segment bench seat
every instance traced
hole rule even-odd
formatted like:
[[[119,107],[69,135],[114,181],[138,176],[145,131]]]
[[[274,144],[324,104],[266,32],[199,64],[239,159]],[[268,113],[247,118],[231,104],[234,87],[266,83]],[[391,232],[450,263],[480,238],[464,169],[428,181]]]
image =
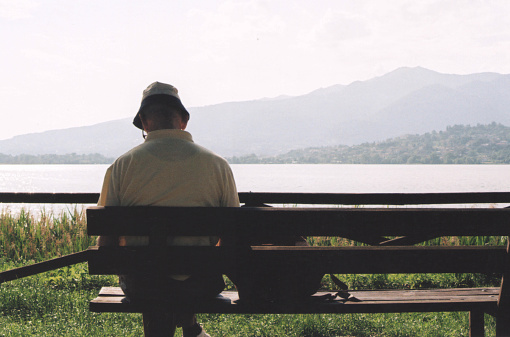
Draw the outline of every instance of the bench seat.
[[[134,313],[148,311],[155,308],[165,308],[169,310],[176,307],[191,306],[193,311],[199,313],[242,313],[251,314],[274,313],[282,314],[301,313],[379,313],[402,312],[435,312],[458,311],[475,311],[495,313],[497,309],[497,303],[500,287],[478,288],[442,289],[407,290],[370,290],[350,291],[351,295],[356,299],[345,302],[340,299],[332,301],[313,301],[298,303],[290,302],[273,304],[269,303],[235,303],[239,294],[235,291],[224,291],[216,298],[206,300],[202,299],[196,303],[191,303],[181,304],[177,301],[150,300],[130,301],[119,287],[102,287],[98,297],[90,301],[90,310],[94,312],[129,312]],[[324,295],[329,292],[318,292],[314,297]]]

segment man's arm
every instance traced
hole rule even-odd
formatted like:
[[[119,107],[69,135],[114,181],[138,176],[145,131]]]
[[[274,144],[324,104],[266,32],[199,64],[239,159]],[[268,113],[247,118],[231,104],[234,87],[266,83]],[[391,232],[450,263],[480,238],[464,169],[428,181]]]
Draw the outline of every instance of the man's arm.
[[[112,165],[106,171],[101,191],[97,206],[114,206],[115,202],[112,202],[111,193],[112,195],[111,183]],[[96,243],[99,246],[118,245],[118,237],[102,236],[98,236]]]
[[[236,185],[232,171],[229,165],[226,163],[225,174],[225,178],[224,187],[222,195],[221,206],[224,207],[239,207],[240,205],[239,197]]]
[[[224,190],[222,196],[221,207],[240,207],[239,197],[233,174],[231,168],[227,163],[226,172],[226,179],[224,186]],[[236,245],[232,238],[227,236],[224,236],[220,238],[216,238],[216,242],[211,242],[212,245],[231,246]]]

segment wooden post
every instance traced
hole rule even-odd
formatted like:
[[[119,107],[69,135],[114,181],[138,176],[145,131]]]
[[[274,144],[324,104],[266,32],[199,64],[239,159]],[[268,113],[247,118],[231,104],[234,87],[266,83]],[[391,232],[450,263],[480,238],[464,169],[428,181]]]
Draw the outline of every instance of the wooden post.
[[[507,243],[506,266],[502,279],[500,292],[498,300],[498,309],[496,317],[496,337],[506,337],[510,336],[510,237],[507,237]]]
[[[484,335],[484,312],[481,310],[473,310],[469,312],[469,329],[470,333],[469,336],[472,337],[483,337]]]
[[[92,253],[90,250],[85,250],[80,252],[71,254],[45,261],[26,266],[21,267],[10,270],[5,271],[0,273],[0,284],[3,282],[10,281],[48,271],[83,262],[87,262]]]

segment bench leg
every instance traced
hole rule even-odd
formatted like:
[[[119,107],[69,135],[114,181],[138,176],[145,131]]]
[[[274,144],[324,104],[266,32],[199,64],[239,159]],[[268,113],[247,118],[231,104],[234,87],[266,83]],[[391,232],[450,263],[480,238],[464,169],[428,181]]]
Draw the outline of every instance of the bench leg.
[[[484,337],[484,312],[480,310],[473,310],[469,312],[469,329],[470,333],[469,336],[472,337]]]
[[[171,313],[159,311],[153,312],[143,312],[144,337],[164,336],[168,336],[173,337],[175,333],[176,327],[176,322],[174,313]]]
[[[508,313],[504,314],[499,312],[496,316],[496,336],[499,337],[510,337],[510,314]]]

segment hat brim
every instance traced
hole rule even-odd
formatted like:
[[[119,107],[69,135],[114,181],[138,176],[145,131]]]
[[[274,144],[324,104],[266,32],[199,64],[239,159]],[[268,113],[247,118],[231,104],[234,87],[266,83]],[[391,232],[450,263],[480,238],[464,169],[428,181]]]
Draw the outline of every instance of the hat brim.
[[[164,94],[156,94],[147,97],[143,100],[139,109],[136,115],[133,120],[133,124],[138,128],[143,130],[142,121],[141,123],[140,114],[143,110],[145,108],[151,104],[156,103],[164,103],[176,108],[180,110],[182,114],[186,119],[190,119],[190,114],[183,105],[179,98],[170,95]]]

